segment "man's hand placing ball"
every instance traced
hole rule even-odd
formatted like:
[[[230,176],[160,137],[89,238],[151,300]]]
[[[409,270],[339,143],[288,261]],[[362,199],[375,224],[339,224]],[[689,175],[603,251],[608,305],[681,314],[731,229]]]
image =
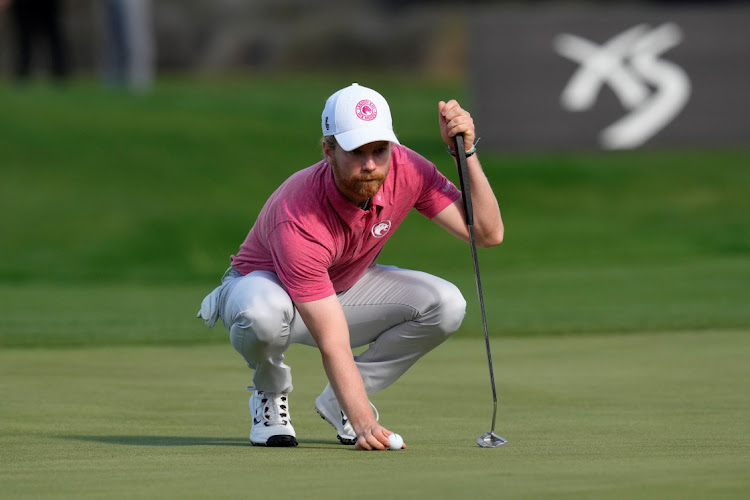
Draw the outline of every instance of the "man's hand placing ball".
[[[359,435],[355,447],[356,450],[395,450],[407,448],[401,436],[388,430],[376,423],[374,427]]]

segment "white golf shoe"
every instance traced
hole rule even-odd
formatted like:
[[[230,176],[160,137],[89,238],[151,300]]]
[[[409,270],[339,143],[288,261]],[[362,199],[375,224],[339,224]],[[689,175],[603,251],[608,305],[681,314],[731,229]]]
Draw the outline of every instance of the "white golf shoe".
[[[330,384],[328,384],[322,393],[316,398],[315,403],[316,410],[321,417],[335,428],[337,432],[337,437],[342,444],[351,445],[356,443],[357,436],[353,428],[338,402],[334,392]],[[374,412],[376,420],[379,420],[379,414],[375,406],[370,402]]]
[[[287,394],[278,394],[256,390],[252,386],[247,388],[253,392],[249,400],[249,407],[252,418],[252,425],[250,433],[250,441],[255,446],[282,447],[290,447],[297,446],[296,434],[290,419]]]

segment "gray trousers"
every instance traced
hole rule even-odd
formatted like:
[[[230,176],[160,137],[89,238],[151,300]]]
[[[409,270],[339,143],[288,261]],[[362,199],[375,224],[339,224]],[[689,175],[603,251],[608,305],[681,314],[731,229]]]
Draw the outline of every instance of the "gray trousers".
[[[389,266],[375,265],[349,290],[337,294],[349,326],[352,348],[370,345],[367,349],[355,358],[367,392],[373,394],[389,386],[402,375],[421,357],[441,343],[459,328],[465,314],[466,302],[458,288],[445,280],[425,273]],[[254,371],[253,384],[257,389],[275,393],[289,393],[293,388],[290,367],[284,363],[284,353],[292,343],[317,346],[275,273],[257,270],[244,276],[233,270],[225,275],[218,291],[218,312],[230,334],[231,343]]]

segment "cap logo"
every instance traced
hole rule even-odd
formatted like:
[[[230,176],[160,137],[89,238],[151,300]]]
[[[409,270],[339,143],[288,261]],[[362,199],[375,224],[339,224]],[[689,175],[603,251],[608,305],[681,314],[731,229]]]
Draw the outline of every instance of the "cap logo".
[[[371,230],[371,234],[377,238],[383,237],[386,233],[387,234],[391,227],[391,220],[384,220],[374,225]]]
[[[365,99],[358,102],[355,109],[356,115],[362,120],[366,121],[370,121],[375,119],[377,115],[377,109],[374,103],[369,100]]]

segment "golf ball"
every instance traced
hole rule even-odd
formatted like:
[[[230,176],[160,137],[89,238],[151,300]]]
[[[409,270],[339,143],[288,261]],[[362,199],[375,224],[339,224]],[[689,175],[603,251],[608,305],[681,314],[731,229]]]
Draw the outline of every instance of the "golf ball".
[[[402,449],[404,442],[402,437],[398,434],[395,433],[388,436],[389,442],[389,450],[398,450]]]

